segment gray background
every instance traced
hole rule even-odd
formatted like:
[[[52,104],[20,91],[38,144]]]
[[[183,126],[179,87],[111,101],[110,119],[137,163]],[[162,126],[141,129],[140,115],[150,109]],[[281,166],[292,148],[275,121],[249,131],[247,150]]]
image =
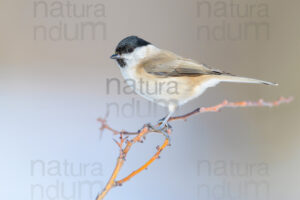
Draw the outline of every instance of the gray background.
[[[101,138],[99,132],[100,124],[95,120],[106,113],[107,103],[115,102],[121,107],[133,99],[143,105],[148,105],[147,101],[135,95],[118,95],[116,91],[106,94],[106,79],[114,77],[123,80],[117,66],[109,57],[120,40],[129,35],[137,35],[162,48],[168,49],[182,55],[235,74],[281,83],[279,87],[271,87],[255,85],[222,84],[181,108],[178,114],[187,112],[199,106],[207,106],[219,103],[226,99],[231,101],[267,99],[274,100],[281,96],[295,96],[295,102],[271,109],[265,108],[226,109],[219,113],[202,114],[191,118],[186,122],[173,122],[172,146],[163,152],[160,160],[156,161],[147,170],[119,188],[115,188],[108,194],[107,199],[186,199],[194,200],[203,199],[284,199],[297,200],[300,196],[299,188],[300,180],[299,169],[300,165],[299,152],[299,58],[300,46],[299,1],[293,0],[284,1],[276,0],[254,1],[250,0],[236,1],[209,1],[210,6],[225,4],[228,10],[231,2],[240,6],[240,11],[244,12],[247,4],[257,8],[263,4],[267,7],[267,15],[258,16],[256,11],[244,17],[231,16],[229,9],[226,16],[218,17],[216,13],[209,17],[204,8],[197,15],[197,1],[159,0],[146,1],[134,0],[72,1],[78,8],[82,5],[102,3],[105,8],[105,16],[69,17],[34,16],[34,1],[20,1],[1,0],[0,9],[0,78],[1,138],[0,143],[2,163],[0,169],[0,196],[4,199],[50,199],[51,194],[42,198],[32,192],[32,185],[40,184],[45,190],[58,181],[66,187],[64,193],[78,192],[72,189],[72,183],[86,180],[106,182],[111,174],[118,154],[118,149],[112,140],[113,136],[107,131]],[[38,39],[34,38],[34,27],[40,25],[50,28],[61,21],[71,27],[84,21],[96,22],[101,20],[105,25],[106,38],[102,35],[94,40],[88,37],[81,40],[68,41],[64,36],[58,41]],[[269,35],[262,31],[256,39],[251,31],[248,38],[241,38],[234,41],[227,37],[219,40],[211,35],[210,39],[197,37],[197,26],[205,25],[211,29],[224,22],[237,34],[237,26],[245,26],[245,23],[267,23],[269,27]],[[49,161],[53,160],[61,164],[66,160],[74,165],[77,171],[80,164],[102,163],[102,175],[93,176],[89,173],[76,176],[42,174],[39,167],[33,169],[31,162],[39,160],[49,167]],[[155,146],[162,142],[162,136],[154,134],[147,138],[146,143],[133,148],[121,173],[122,177],[140,165],[155,152]],[[154,122],[166,114],[165,109],[159,109],[157,113],[144,117],[128,117],[111,112],[108,122],[117,129],[136,130],[147,122]],[[239,163],[239,169],[250,173],[244,176],[230,174],[208,173],[208,167],[196,165],[203,160],[207,161],[213,170],[217,161],[226,165],[225,170],[234,170],[230,162]],[[269,191],[259,191],[256,197],[252,191],[241,192],[238,188],[248,181],[265,181],[269,187]],[[217,185],[229,182],[231,195],[220,192]],[[256,170],[248,166],[263,164],[268,168],[266,173],[258,174]],[[199,188],[203,183],[211,191],[218,190],[208,195]],[[95,190],[92,197],[86,196],[81,199],[94,199]],[[72,199],[80,199],[77,193]],[[46,1],[50,7],[52,1]],[[55,199],[66,199],[61,196]]]

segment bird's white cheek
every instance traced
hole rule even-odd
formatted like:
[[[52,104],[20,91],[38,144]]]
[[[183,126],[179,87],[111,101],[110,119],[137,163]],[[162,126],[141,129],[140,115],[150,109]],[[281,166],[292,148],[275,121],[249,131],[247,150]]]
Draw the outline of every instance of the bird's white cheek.
[[[126,64],[126,67],[129,67],[137,65],[140,60],[138,57],[133,54],[129,54],[127,55],[123,55],[123,58]]]
[[[134,66],[140,63],[141,61],[147,57],[157,53],[158,51],[159,53],[159,49],[152,45],[147,45],[149,46],[140,47],[136,48],[132,53],[128,54],[124,54],[123,56],[126,61],[127,64],[130,68],[130,66]]]

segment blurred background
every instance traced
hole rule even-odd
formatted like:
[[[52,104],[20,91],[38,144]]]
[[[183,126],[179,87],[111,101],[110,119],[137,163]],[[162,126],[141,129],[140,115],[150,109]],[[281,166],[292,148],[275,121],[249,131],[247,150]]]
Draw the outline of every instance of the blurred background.
[[[0,145],[2,162],[1,166],[0,195],[2,199],[28,199],[35,200],[58,199],[95,199],[96,194],[101,191],[112,172],[119,150],[112,139],[117,137],[108,132],[100,135],[98,117],[104,117],[110,107],[108,122],[113,128],[131,131],[139,129],[143,124],[156,121],[166,115],[166,110],[152,105],[141,97],[123,92],[125,85],[116,63],[109,59],[119,41],[128,35],[137,35],[160,47],[234,74],[278,82],[281,86],[271,87],[256,85],[222,84],[209,90],[203,95],[181,108],[176,114],[182,114],[201,106],[212,106],[226,99],[232,101],[265,99],[271,101],[283,96],[294,96],[295,100],[290,104],[274,108],[257,108],[225,109],[218,113],[210,113],[193,116],[186,122],[180,121],[173,123],[172,146],[166,149],[158,160],[146,170],[122,186],[112,190],[105,199],[177,199],[201,200],[206,199],[250,199],[299,200],[300,169],[299,79],[300,34],[299,13],[300,2],[295,0],[282,1],[278,0],[195,0],[183,1],[175,0],[153,1],[129,0],[49,0],[19,1],[1,0],[0,9],[0,82],[1,136]],[[120,174],[120,179],[139,166],[155,152],[155,147],[164,141],[161,135],[153,134],[148,136],[144,144],[138,144],[132,149]],[[110,85],[106,82],[114,78],[115,82]]]

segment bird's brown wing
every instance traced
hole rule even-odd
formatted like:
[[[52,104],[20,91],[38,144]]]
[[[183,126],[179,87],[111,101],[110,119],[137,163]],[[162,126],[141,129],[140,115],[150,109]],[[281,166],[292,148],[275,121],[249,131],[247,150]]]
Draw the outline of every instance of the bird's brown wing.
[[[145,69],[146,72],[157,76],[164,77],[170,77],[189,76],[193,77],[197,76],[206,75],[213,75],[228,74],[218,70],[211,69],[202,64],[200,64],[192,60],[183,58],[178,56],[177,55],[170,52],[164,52],[153,56],[153,57],[143,61],[144,62],[140,65]]]

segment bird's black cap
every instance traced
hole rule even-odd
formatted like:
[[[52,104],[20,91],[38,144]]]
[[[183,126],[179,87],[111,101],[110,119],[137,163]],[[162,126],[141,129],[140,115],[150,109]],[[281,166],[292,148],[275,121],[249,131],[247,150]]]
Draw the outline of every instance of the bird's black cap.
[[[120,55],[124,53],[129,53],[133,52],[135,48],[145,46],[152,43],[150,43],[136,36],[129,36],[120,41],[116,48],[116,53]]]

